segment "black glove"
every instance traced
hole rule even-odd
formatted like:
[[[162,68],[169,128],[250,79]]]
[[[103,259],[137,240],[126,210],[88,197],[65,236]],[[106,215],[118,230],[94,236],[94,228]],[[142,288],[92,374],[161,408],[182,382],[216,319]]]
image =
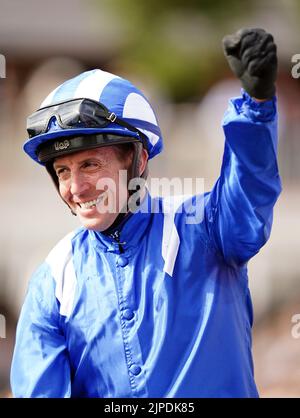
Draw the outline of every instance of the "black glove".
[[[275,93],[275,83],[277,72],[277,62],[276,47],[272,35],[267,33],[262,29],[249,29],[243,28],[234,34],[223,37],[223,48],[225,56],[227,59],[230,67],[235,74],[241,81],[243,87],[251,97],[261,99],[267,99],[272,97]]]

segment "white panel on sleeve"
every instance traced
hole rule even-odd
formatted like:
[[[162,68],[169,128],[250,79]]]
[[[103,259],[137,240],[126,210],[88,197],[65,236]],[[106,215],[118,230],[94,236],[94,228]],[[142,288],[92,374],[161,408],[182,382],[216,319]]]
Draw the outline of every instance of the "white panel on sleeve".
[[[174,220],[176,212],[178,209],[188,197],[186,196],[168,196],[163,199],[163,204],[164,222],[163,226],[162,249],[162,256],[165,262],[163,270],[172,277],[176,259],[178,252],[180,241],[179,237]]]
[[[74,231],[63,238],[52,250],[46,258],[46,262],[50,267],[52,275],[56,283],[55,295],[60,303],[60,314],[67,317],[70,317],[73,305],[77,281],[73,263],[72,244],[72,239],[74,235]]]

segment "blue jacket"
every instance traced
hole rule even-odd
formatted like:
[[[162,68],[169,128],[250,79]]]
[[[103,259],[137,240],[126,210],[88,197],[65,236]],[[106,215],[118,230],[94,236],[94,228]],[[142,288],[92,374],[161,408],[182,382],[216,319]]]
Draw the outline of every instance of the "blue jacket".
[[[11,374],[12,391],[16,397],[258,397],[253,374],[251,346],[252,307],[247,278],[247,261],[259,251],[270,235],[273,208],[281,189],[276,158],[276,99],[257,104],[245,92],[242,98],[232,99],[223,123],[226,140],[223,163],[219,179],[211,192],[184,200],[153,198],[147,195],[140,210],[130,216],[121,229],[110,236],[80,228],[60,241],[31,279],[25,302],[19,320]],[[195,206],[204,208],[196,222],[193,216]]]

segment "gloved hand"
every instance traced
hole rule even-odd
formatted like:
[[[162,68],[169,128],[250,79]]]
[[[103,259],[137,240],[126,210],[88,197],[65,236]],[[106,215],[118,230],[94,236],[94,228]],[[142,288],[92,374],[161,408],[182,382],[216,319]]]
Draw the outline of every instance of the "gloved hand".
[[[276,47],[272,35],[266,32],[262,29],[249,29],[243,28],[234,34],[223,37],[223,48],[225,56],[227,59],[230,67],[235,74],[241,81],[243,87],[251,97],[261,99],[267,99],[272,97],[275,93],[275,83],[277,72],[277,60]]]

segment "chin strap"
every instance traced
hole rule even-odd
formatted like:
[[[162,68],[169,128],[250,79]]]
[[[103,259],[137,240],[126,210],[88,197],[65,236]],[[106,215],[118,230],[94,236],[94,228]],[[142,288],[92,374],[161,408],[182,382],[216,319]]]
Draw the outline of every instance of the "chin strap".
[[[106,230],[100,232],[106,235],[110,235],[117,230],[121,231],[120,230],[122,229],[123,225],[132,214],[131,212],[126,212],[128,213],[119,213],[117,217],[111,226],[106,229]]]
[[[142,178],[146,179],[148,172],[147,167],[140,176],[139,170],[139,166],[141,155],[144,146],[140,143],[133,143],[134,152],[133,153],[133,158],[131,166],[128,172],[128,179],[127,188],[131,179],[136,178]],[[109,235],[114,231],[124,222],[125,224],[125,219],[130,217],[131,215],[130,209],[125,212],[124,207],[118,215],[112,225],[104,231],[102,231],[105,235]],[[140,193],[140,189],[138,190],[128,190],[129,199],[133,193]],[[139,196],[136,203],[137,207],[140,205],[140,201]],[[128,210],[128,201],[126,204]]]

